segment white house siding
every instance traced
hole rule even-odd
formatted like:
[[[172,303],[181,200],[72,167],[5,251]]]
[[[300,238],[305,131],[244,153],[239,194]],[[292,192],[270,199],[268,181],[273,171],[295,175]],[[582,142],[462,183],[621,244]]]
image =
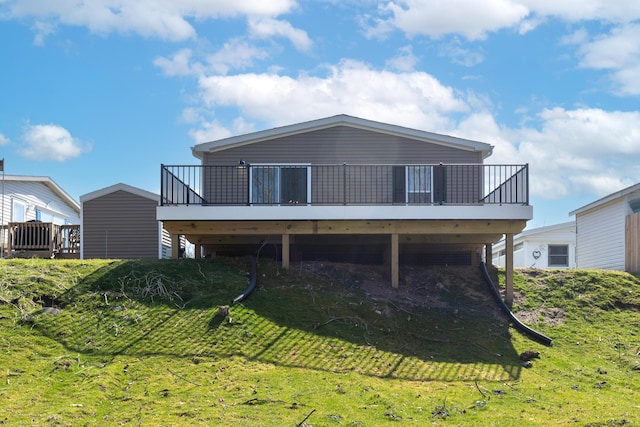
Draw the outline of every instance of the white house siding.
[[[514,236],[514,254],[514,268],[540,268],[544,269],[549,268],[555,269],[566,268],[576,268],[576,242],[575,223],[569,223],[543,227],[539,229],[528,230],[518,235]],[[568,245],[568,267],[554,266],[549,266],[549,245]],[[505,256],[499,253],[504,250],[504,241],[501,241],[492,247],[493,259],[494,264],[501,267],[505,267]]]
[[[47,185],[42,182],[32,181],[7,181],[4,182],[4,202],[2,208],[2,220],[5,225],[13,220],[13,201],[18,201],[25,205],[25,216],[24,221],[36,220],[36,208],[45,213],[51,215],[52,222],[56,224],[80,224],[80,214],[70,206],[60,197],[51,190]]]
[[[577,268],[584,269],[604,269],[625,271],[625,217],[627,213],[627,204],[625,200],[621,199],[595,208],[589,211],[576,215],[578,252],[577,256]]]

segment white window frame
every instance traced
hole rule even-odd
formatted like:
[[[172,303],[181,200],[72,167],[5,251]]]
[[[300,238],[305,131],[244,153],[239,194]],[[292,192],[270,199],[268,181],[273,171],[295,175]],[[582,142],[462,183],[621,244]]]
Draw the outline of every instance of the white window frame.
[[[405,202],[408,204],[433,203],[433,167],[428,165],[410,165],[405,167]],[[411,201],[410,195],[429,194],[425,202],[419,202]],[[422,172],[418,178],[415,177],[416,171]],[[421,188],[416,189],[416,181]]]
[[[569,244],[549,244],[547,248],[547,265],[550,267],[569,267],[569,261],[570,263],[569,256],[570,256],[569,249]],[[556,257],[566,257],[566,263],[562,264],[554,263],[551,262],[551,256]],[[552,247],[566,248],[566,254],[552,254]]]
[[[21,200],[13,199],[12,204],[12,222],[26,222],[27,214],[27,203]],[[17,215],[18,212],[21,212],[21,215]]]
[[[281,164],[283,163],[252,163],[249,168],[249,199],[251,205],[282,205],[280,202],[281,180],[281,168],[296,167],[305,168],[307,173],[306,204],[311,203],[311,164],[301,163]],[[277,183],[275,190],[276,191],[275,198],[276,201],[272,203],[254,202],[254,171],[260,168],[273,168],[277,171],[277,175],[276,179]]]

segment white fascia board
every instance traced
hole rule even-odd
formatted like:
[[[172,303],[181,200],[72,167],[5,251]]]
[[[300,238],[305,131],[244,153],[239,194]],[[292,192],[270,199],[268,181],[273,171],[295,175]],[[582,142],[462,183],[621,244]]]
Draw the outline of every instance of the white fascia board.
[[[23,175],[25,176],[17,175],[4,175],[3,178],[5,181],[28,182],[41,182],[62,199],[73,209],[79,214],[81,209],[79,203],[75,200],[53,180],[47,176],[41,176]]]
[[[293,221],[316,220],[489,220],[529,220],[533,218],[533,206],[514,205],[456,206],[324,206],[295,205],[297,206],[249,206],[245,207],[231,206],[158,206],[157,211],[157,219],[161,221],[249,220],[253,221],[266,220],[289,220]]]
[[[118,183],[111,186],[100,189],[80,196],[81,203],[110,194],[117,191],[123,191],[160,203],[160,195],[158,194],[122,183]]]
[[[616,192],[612,193],[597,200],[570,212],[569,216],[580,214],[592,209],[628,195],[640,189],[640,183],[639,183]]]

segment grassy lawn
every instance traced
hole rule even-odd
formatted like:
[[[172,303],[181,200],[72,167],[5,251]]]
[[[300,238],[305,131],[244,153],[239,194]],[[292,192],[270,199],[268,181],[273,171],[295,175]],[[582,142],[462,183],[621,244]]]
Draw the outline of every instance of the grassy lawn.
[[[302,265],[283,271],[272,261],[259,259],[257,289],[224,317],[217,312],[247,288],[248,259],[135,261],[113,260],[0,260],[0,425],[80,426],[84,425],[339,426],[430,425],[609,426],[640,425],[640,279],[618,272],[521,270],[516,276],[517,297],[513,310],[531,326],[553,339],[553,346],[547,348],[516,331],[499,311],[479,273],[464,277],[424,268],[424,281],[415,285],[415,292],[435,304],[417,303],[410,298],[381,298],[370,293],[356,276],[311,272]],[[519,355],[528,349],[541,353],[526,369]]]

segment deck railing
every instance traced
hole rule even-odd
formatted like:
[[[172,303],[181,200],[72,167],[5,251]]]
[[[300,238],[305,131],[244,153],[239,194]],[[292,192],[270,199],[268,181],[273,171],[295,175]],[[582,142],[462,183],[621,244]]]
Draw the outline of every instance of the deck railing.
[[[64,225],[35,221],[27,222],[11,222],[7,225],[2,226],[2,238],[3,256],[35,256],[71,258],[79,258],[80,250],[80,225]]]
[[[360,164],[316,165],[294,164],[243,164],[237,165],[161,165],[161,206],[182,205],[279,205],[292,204],[315,205],[403,205],[407,204],[442,205],[476,205],[529,204],[529,186],[528,165],[439,164],[385,165]]]

